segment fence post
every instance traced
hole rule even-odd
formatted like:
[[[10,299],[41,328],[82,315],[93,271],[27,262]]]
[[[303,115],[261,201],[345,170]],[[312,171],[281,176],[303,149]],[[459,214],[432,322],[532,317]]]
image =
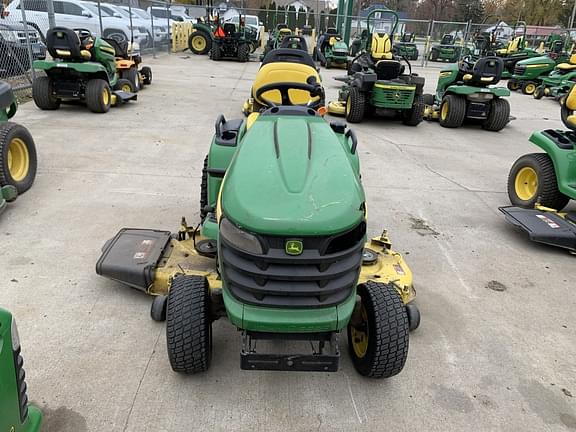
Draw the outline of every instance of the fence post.
[[[54,11],[53,0],[47,0],[47,10],[48,16],[49,28],[52,28],[56,26],[55,17]]]
[[[98,11],[99,23],[100,33],[100,37],[103,37],[103,28],[101,10],[101,4],[100,0],[97,1]]]
[[[166,5],[167,17],[168,32],[169,40],[167,46],[169,47],[167,48],[169,55],[171,51],[172,42],[172,38],[174,37],[172,34],[172,29],[170,23],[170,10],[168,5]]]
[[[153,43],[152,47],[153,53],[153,58],[156,58],[155,48],[154,37],[154,17],[152,9],[150,14],[152,27],[153,37],[152,36]]]
[[[25,11],[24,2],[21,2],[21,10],[22,20],[24,24],[25,30],[25,35],[28,55],[30,63],[32,82],[35,78],[35,71],[33,65],[33,57],[29,35],[29,28],[27,20]],[[23,70],[24,75],[27,72]]]

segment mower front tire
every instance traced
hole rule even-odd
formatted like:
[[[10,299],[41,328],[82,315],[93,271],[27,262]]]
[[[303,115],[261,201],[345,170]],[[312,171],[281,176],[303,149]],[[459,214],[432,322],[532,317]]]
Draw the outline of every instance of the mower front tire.
[[[99,113],[105,113],[109,111],[111,105],[112,97],[110,86],[105,80],[99,79],[92,79],[87,82],[85,94],[85,100],[88,107],[92,112]]]
[[[538,86],[535,90],[533,94],[533,98],[537,100],[541,100],[544,95],[544,87],[542,86]]]
[[[212,337],[210,310],[210,299],[208,283],[204,277],[198,276],[185,275],[176,277],[172,282],[168,297],[166,316],[166,331],[168,355],[172,369],[176,372],[190,374],[206,371],[209,367],[211,359]]]
[[[403,124],[410,126],[416,126],[423,121],[424,112],[425,108],[424,97],[423,95],[416,95],[415,100],[411,109],[402,112],[402,120]]]
[[[507,100],[501,98],[497,98],[492,100],[490,104],[490,110],[487,119],[482,123],[482,128],[489,131],[494,131],[496,132],[501,130],[508,124],[510,115],[510,106]]]
[[[533,95],[537,88],[537,84],[535,82],[531,81],[527,81],[523,83],[522,82],[521,90],[523,94],[529,95]]]
[[[141,68],[140,73],[142,75],[143,79],[143,84],[146,85],[150,85],[152,82],[152,77],[153,77],[151,68],[147,66],[145,66]]]
[[[466,99],[461,96],[451,94],[445,96],[442,100],[440,107],[439,122],[441,126],[448,128],[457,128],[462,125],[466,116]]]
[[[507,88],[511,91],[517,91],[520,87],[520,83],[517,81],[513,79],[509,79],[507,83]]]
[[[122,78],[117,81],[115,86],[114,87],[115,90],[122,91],[128,93],[135,93],[136,91],[133,82],[128,79]]]
[[[45,76],[41,76],[36,78],[33,82],[32,87],[32,93],[33,99],[37,107],[43,110],[57,110],[60,106],[60,99],[56,98],[53,94],[53,88],[52,81],[49,77]]]
[[[522,156],[515,162],[510,171],[508,179],[508,195],[511,203],[516,206],[526,208],[533,208],[537,204],[560,211],[568,204],[570,198],[560,192],[558,188],[558,183],[553,162],[548,154],[544,153],[533,153]]]
[[[34,141],[30,133],[25,127],[15,123],[9,122],[4,122],[0,124],[0,187],[9,185],[14,186],[19,194],[26,192],[33,184],[36,176],[37,166],[37,155]]]
[[[366,110],[366,106],[365,95],[356,87],[350,87],[346,103],[346,120],[352,123],[357,123],[361,122],[364,116]]]
[[[188,46],[191,52],[197,55],[203,55],[209,52],[212,47],[212,41],[210,36],[206,32],[200,31],[194,31],[190,36],[188,40]]]
[[[392,284],[386,284],[369,281],[358,286],[357,292],[361,299],[359,311],[354,311],[358,318],[353,317],[348,326],[348,339],[349,351],[355,368],[361,375],[373,378],[386,378],[394,376],[401,372],[407,359],[409,344],[409,323],[407,311],[400,296]]]
[[[132,84],[133,89],[132,91],[133,93],[137,92],[140,88],[140,83],[138,75],[138,71],[136,66],[134,66],[127,70],[122,73],[121,78],[127,80],[129,80]]]

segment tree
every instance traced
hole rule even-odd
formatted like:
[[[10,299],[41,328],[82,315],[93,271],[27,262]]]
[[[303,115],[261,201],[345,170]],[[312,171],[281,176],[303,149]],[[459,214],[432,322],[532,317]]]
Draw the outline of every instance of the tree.
[[[338,14],[338,10],[336,7],[335,9],[331,9],[329,12],[327,27],[336,27],[337,16]]]
[[[459,21],[466,22],[471,21],[475,23],[479,23],[483,20],[485,12],[483,2],[476,0],[457,0],[456,5],[455,15],[455,19]]]
[[[304,8],[300,8],[298,11],[296,27],[297,27],[300,29],[302,29],[306,24],[306,11]]]
[[[261,22],[266,26],[266,29],[268,29],[267,14],[268,16],[267,10],[265,6],[260,6],[258,14],[259,20]]]
[[[294,6],[289,6],[287,10],[287,25],[291,30],[295,30],[296,24],[296,10]]]
[[[312,28],[316,28],[316,15],[313,9],[309,9],[308,11],[307,18],[307,25],[311,26]]]
[[[284,6],[280,6],[277,10],[276,20],[276,24],[285,23],[286,23],[286,19],[285,8]]]
[[[417,4],[416,17],[420,19],[428,19],[449,21],[454,18],[455,6],[453,0],[424,0]]]
[[[319,34],[325,32],[326,26],[326,15],[324,11],[321,11],[320,13],[319,22],[320,20],[319,25],[317,29],[317,33]]]

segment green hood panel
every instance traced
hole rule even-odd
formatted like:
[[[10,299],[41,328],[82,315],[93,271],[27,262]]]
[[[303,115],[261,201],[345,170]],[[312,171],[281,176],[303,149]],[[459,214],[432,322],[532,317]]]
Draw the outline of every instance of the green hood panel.
[[[59,61],[41,60],[37,60],[32,63],[35,70],[49,70],[55,68],[64,68],[73,69],[81,73],[91,73],[100,72],[107,73],[106,68],[102,64],[95,62],[67,62]]]
[[[222,208],[225,215],[241,227],[249,231],[274,235],[326,235],[351,229],[363,220],[364,214],[361,208],[365,198],[350,150],[350,145],[342,134],[336,134],[322,118],[301,116],[261,116],[246,134],[226,174],[222,188]]]

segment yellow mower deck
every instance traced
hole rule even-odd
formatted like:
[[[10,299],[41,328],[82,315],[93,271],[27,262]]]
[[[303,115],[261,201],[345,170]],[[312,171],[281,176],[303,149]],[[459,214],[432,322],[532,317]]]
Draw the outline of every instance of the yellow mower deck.
[[[328,104],[327,108],[327,112],[332,115],[341,116],[345,116],[346,114],[346,103],[342,101],[330,101]]]

